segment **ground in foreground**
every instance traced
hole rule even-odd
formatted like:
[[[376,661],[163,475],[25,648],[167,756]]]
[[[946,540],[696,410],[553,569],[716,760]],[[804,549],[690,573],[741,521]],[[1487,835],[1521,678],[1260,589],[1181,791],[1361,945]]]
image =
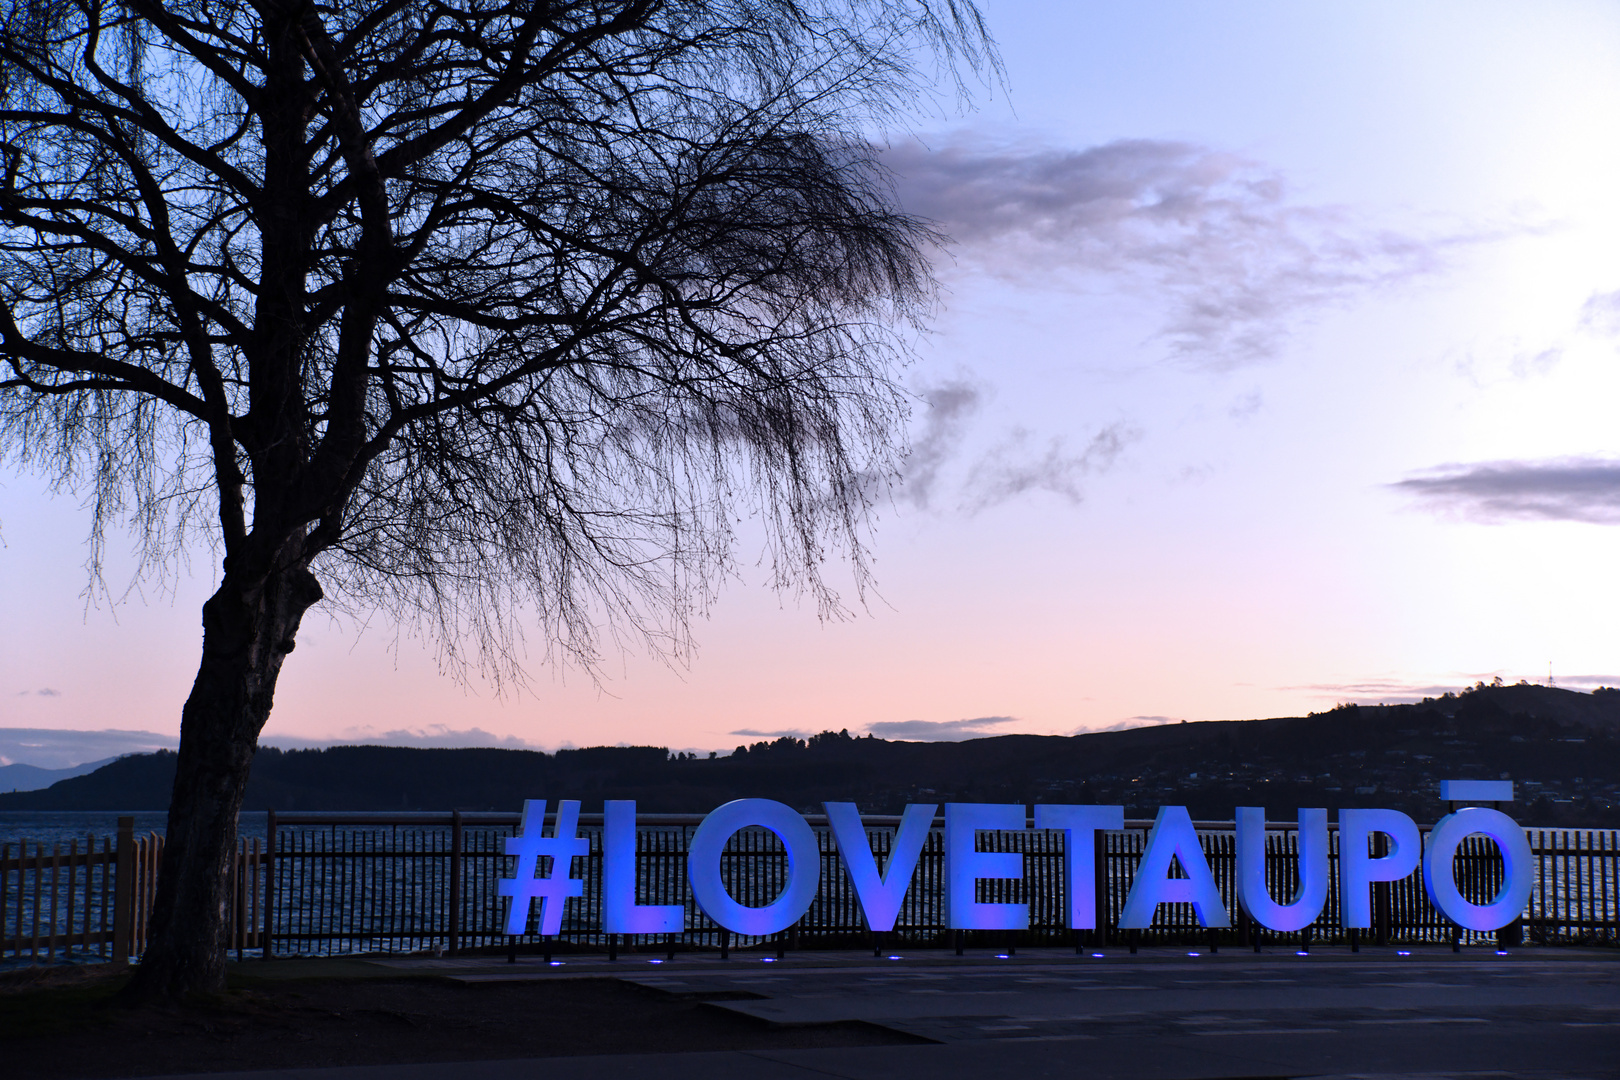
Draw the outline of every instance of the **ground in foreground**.
[[[184,1008],[124,1008],[113,1001],[126,976],[99,967],[26,969],[0,975],[0,1055],[7,1080],[93,1080],[114,1077],[338,1065],[376,1065],[593,1054],[872,1046],[926,1041],[869,1024],[844,1022],[783,1029],[705,1005],[703,1001],[604,978],[469,984],[438,977],[353,978],[344,973],[293,979],[234,978],[225,997]]]

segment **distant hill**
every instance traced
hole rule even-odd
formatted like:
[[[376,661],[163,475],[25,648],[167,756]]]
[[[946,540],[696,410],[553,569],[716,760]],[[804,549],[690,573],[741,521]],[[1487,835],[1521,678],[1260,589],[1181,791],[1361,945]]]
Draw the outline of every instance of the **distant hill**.
[[[1286,819],[1300,806],[1388,806],[1430,821],[1442,811],[1436,790],[1439,779],[1513,779],[1519,796],[1513,815],[1524,824],[1620,826],[1620,689],[1583,693],[1524,684],[1483,687],[1410,705],[1346,706],[1303,717],[1179,724],[1064,737],[1011,735],[953,743],[895,742],[828,732],[808,739],[753,743],[724,758],[687,757],[656,747],[600,747],[547,753],[505,749],[423,749],[365,746],[257,752],[246,798],[250,810],[517,810],[525,798],[577,798],[596,811],[604,799],[631,798],[646,812],[705,812],[734,797],[771,797],[810,811],[827,799],[853,799],[868,813],[898,812],[907,802],[945,801],[1122,803],[1131,817],[1150,816],[1160,804],[1186,804],[1197,819],[1230,819],[1236,805],[1259,805]],[[167,806],[176,757],[163,753],[126,757],[39,791],[0,794],[0,810],[161,810]]]
[[[64,768],[52,769],[26,764],[13,764],[0,767],[0,792],[24,792],[44,789],[59,781],[93,772],[116,759],[109,757],[101,760]]]

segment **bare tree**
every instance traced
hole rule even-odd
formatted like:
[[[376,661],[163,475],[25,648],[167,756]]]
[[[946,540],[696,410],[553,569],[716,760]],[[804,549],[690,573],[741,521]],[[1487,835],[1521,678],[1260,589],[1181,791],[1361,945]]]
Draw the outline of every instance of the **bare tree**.
[[[303,614],[324,597],[423,619],[451,655],[511,676],[518,608],[537,616],[549,651],[592,665],[605,627],[679,653],[688,617],[728,567],[741,514],[764,524],[774,579],[836,602],[820,571],[831,549],[862,573],[869,478],[892,473],[904,402],[892,378],[903,326],[931,303],[927,226],[897,211],[869,139],[959,72],[995,64],[977,12],[967,0],[216,0],[8,0],[0,33],[0,288],[0,454],[94,494],[97,555],[106,522],[128,519],[152,565],[164,565],[200,530],[221,554],[219,587],[203,606],[203,658],[186,704],[152,942],[132,989],[140,997],[222,987],[227,871],[249,765]]]

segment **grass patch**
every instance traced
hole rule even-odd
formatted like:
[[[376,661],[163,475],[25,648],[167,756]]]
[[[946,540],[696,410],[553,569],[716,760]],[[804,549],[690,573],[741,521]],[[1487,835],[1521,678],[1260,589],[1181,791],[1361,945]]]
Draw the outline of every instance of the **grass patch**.
[[[112,1001],[130,978],[130,971],[108,965],[80,966],[56,965],[32,967],[0,974],[0,1042],[65,1035],[109,1024]]]

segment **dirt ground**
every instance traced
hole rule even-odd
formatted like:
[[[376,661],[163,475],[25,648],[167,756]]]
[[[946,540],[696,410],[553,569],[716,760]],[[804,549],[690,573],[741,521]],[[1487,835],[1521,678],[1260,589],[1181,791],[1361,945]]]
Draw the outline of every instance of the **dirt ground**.
[[[128,1008],[114,997],[127,976],[96,967],[40,968],[0,974],[0,1069],[7,1080],[106,1080],[157,1074],[360,1064],[367,1065],[588,1054],[877,1045],[915,1041],[898,1033],[861,1023],[778,1029],[684,998],[606,978],[467,984],[436,977],[332,978],[258,980],[235,977],[225,997],[185,1008]]]

